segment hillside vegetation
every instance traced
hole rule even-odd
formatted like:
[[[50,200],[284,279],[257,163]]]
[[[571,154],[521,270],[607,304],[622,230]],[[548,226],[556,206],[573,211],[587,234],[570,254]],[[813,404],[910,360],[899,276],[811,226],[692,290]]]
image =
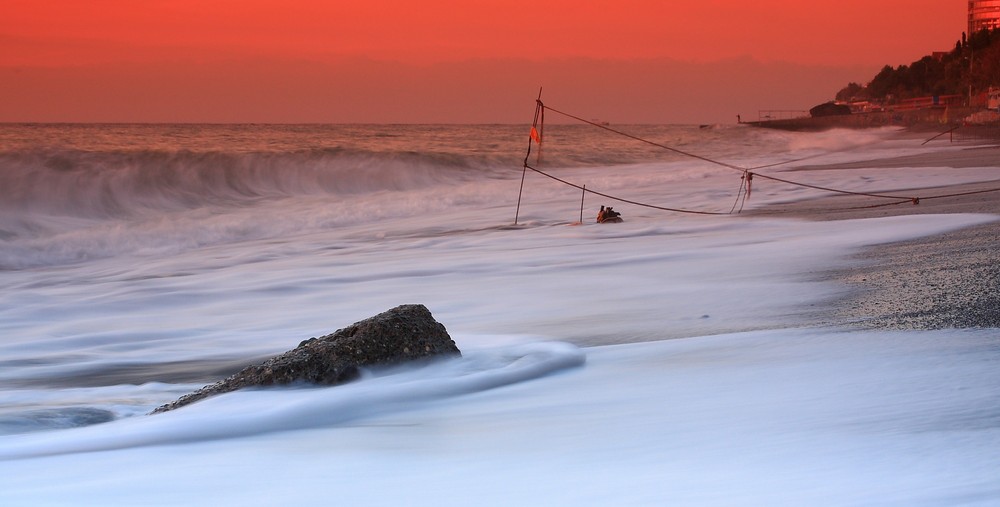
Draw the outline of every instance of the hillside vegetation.
[[[991,87],[1000,87],[1000,30],[983,30],[967,38],[964,33],[951,52],[928,55],[908,65],[901,65],[895,68],[887,65],[865,86],[852,82],[838,92],[835,99],[844,102],[870,101],[890,104],[894,101],[918,97],[949,95],[969,95],[985,92]]]

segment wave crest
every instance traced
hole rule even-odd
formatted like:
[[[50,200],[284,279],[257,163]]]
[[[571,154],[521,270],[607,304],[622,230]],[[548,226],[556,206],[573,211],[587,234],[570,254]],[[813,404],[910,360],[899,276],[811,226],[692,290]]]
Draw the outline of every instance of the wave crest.
[[[266,152],[251,153],[142,150],[138,151],[94,152],[67,150],[46,150],[0,154],[0,204],[5,210],[93,218],[122,218],[150,212],[183,210],[209,206],[242,206],[255,200],[314,194],[351,195],[393,190],[405,191],[489,174],[494,165],[489,159],[447,153],[377,152],[333,148],[327,149],[280,153]]]

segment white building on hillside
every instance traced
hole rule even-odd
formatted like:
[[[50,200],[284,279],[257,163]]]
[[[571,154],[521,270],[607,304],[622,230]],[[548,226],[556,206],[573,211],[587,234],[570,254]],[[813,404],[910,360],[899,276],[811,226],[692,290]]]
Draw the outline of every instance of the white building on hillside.
[[[968,30],[967,34],[970,35],[984,29],[996,29],[1000,28],[1000,0],[968,0]]]

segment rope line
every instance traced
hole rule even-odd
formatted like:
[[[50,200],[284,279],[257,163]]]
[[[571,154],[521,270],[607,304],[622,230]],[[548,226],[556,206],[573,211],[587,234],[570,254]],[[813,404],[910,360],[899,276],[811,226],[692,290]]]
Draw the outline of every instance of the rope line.
[[[624,132],[545,105],[541,100],[541,89],[539,91],[534,118],[522,175],[521,189],[523,193],[524,175],[528,169],[566,185],[582,190],[584,195],[589,193],[617,201],[647,208],[682,213],[708,215],[722,215],[733,214],[738,206],[741,213],[746,201],[750,196],[753,176],[777,182],[838,194],[887,199],[894,201],[872,205],[832,209],[830,211],[874,208],[909,203],[916,205],[922,200],[928,200],[996,192],[1000,192],[1000,188],[937,195],[922,197],[853,191],[800,182],[755,172],[760,169],[771,168],[829,154],[823,153],[750,168],[746,168],[699,155]],[[529,164],[532,140],[539,143],[538,159],[540,163],[542,138],[536,127],[544,128],[544,114],[546,109],[563,116],[636,141],[729,169],[741,172],[741,182],[733,206],[729,212],[714,212],[666,207],[643,203],[596,191],[587,189],[585,185],[579,185],[557,177],[534,167]],[[521,196],[519,192],[518,207],[519,212]]]
[[[581,122],[616,134],[621,136],[664,149],[686,156],[738,171],[750,171],[774,167],[828,155],[837,152],[826,152],[764,165],[744,168],[739,166],[723,162],[682,150],[666,145],[645,139],[583,118],[542,104],[543,108],[564,116]]]
[[[739,204],[742,211],[741,195],[743,197],[743,190],[745,186],[745,178],[741,178],[741,180],[735,200],[729,214],[732,214],[735,210],[737,205]]]
[[[995,192],[1000,192],[1000,187],[996,188],[982,190],[939,195],[932,196],[920,198],[922,200],[929,200],[943,198],[964,196]]]
[[[637,141],[671,151],[686,156],[704,161],[738,171],[746,171],[744,168],[698,155],[659,143],[642,138],[614,129],[606,125],[602,125],[542,104],[541,107],[561,115],[605,130]]]
[[[617,201],[626,203],[642,207],[674,212],[693,214],[714,215],[727,215],[731,213],[719,212],[713,212],[674,208],[659,206],[635,201],[588,189],[583,185],[579,185],[550,174],[526,164],[525,168],[564,184],[582,190],[583,192],[596,195]]]
[[[917,199],[916,197],[857,192],[809,184],[757,173],[750,173],[755,170],[773,167],[817,157],[817,155],[751,168],[745,168],[712,159],[638,137],[582,118],[553,108],[542,104],[542,109],[548,109],[559,114],[628,138],[665,149],[673,152],[731,169],[744,173],[745,183],[750,180],[746,177],[751,174],[767,179],[791,185],[815,189],[829,192],[872,197],[889,199],[910,200]]]
[[[826,208],[828,211],[835,212],[877,208],[909,203],[912,204],[918,204],[922,201],[932,200],[944,198],[981,194],[996,192],[1000,192],[1000,187],[974,191],[935,195],[908,199],[899,200],[892,202],[868,205],[832,208]],[[791,213],[796,210],[770,210],[765,213]]]
[[[750,173],[762,178],[788,184],[798,186],[836,193],[852,195],[890,199],[908,200],[919,199],[916,197],[890,195],[851,191],[827,187],[788,180],[759,173]]]

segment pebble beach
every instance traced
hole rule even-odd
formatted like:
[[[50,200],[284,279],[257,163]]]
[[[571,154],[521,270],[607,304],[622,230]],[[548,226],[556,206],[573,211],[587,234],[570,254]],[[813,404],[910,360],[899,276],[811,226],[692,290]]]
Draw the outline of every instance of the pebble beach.
[[[926,188],[902,188],[890,193],[918,197],[919,203],[906,202],[894,204],[866,196],[840,195],[770,206],[748,213],[753,216],[790,216],[820,221],[870,218],[904,215],[969,213],[997,215],[998,221],[929,237],[868,248],[857,256],[862,266],[830,273],[832,278],[841,281],[850,287],[849,295],[818,311],[818,321],[836,325],[851,325],[883,329],[931,329],[1000,327],[1000,220],[1000,180]],[[1000,146],[986,145],[957,150],[838,164],[800,166],[792,171],[887,169],[904,169],[910,167],[948,167],[952,168],[989,167],[1000,164]]]

